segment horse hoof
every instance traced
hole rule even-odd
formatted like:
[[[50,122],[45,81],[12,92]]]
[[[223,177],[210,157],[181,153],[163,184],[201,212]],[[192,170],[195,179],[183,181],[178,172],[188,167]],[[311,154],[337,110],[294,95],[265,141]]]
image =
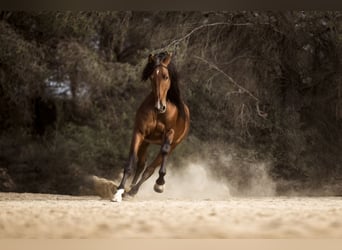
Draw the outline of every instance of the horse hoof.
[[[138,190],[134,185],[127,194],[132,197],[136,195],[138,191]]]
[[[124,189],[118,189],[114,196],[111,200],[113,202],[121,202],[122,200],[122,194],[124,193]]]
[[[160,185],[156,184],[154,186],[154,191],[158,193],[163,193],[164,189],[164,185]]]

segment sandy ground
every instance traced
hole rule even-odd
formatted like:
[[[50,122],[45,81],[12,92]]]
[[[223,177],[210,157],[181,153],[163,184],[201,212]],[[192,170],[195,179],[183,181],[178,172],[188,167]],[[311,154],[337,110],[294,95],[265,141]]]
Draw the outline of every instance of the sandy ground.
[[[146,238],[317,238],[342,238],[342,197],[317,197],[313,198],[303,197],[245,198],[228,198],[224,200],[194,199],[185,199],[179,200],[162,196],[156,193],[156,199],[139,197],[120,203],[114,203],[96,196],[83,196],[79,197],[43,194],[36,194],[0,193],[0,238]]]

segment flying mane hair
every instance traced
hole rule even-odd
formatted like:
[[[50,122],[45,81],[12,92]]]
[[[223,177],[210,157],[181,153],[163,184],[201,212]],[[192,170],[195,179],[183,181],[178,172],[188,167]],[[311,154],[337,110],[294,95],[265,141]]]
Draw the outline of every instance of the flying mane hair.
[[[167,99],[174,104],[175,104],[179,111],[180,116],[184,118],[185,117],[185,113],[184,106],[181,96],[179,88],[179,77],[175,66],[173,62],[171,61],[167,67],[170,76],[171,84],[170,88],[167,94]],[[160,65],[163,60],[167,55],[167,53],[166,52],[162,52],[156,55],[155,56],[156,60],[147,63],[143,71],[142,76],[142,81],[147,81],[153,72],[156,66]]]

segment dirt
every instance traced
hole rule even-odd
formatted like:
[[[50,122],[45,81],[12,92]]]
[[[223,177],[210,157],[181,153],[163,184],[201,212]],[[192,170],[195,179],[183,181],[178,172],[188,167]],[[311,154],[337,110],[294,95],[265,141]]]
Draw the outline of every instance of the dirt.
[[[7,238],[317,238],[342,238],[342,197],[250,197],[246,198],[229,197],[220,200],[204,199],[179,199],[171,198],[164,194],[139,195],[132,199],[118,203],[114,203],[96,196],[70,196],[43,194],[18,193],[0,193],[0,238]]]

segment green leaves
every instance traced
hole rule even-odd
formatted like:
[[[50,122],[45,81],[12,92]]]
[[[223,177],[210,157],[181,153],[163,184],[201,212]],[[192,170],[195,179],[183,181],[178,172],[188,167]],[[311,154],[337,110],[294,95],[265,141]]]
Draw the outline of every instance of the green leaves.
[[[9,130],[15,130],[19,136],[23,131],[33,137],[25,137],[25,143],[30,144],[30,154],[25,158],[40,159],[37,164],[42,165],[49,159],[48,172],[57,173],[58,164],[83,166],[91,174],[101,173],[112,174],[120,171],[125,163],[136,109],[150,90],[149,84],[142,84],[140,80],[141,73],[149,54],[163,48],[171,49],[181,77],[181,91],[191,110],[191,121],[190,140],[184,143],[171,158],[176,162],[197,150],[203,143],[215,145],[219,141],[253,149],[260,161],[272,159],[269,169],[275,178],[287,176],[306,176],[317,178],[321,175],[342,174],[338,164],[342,160],[338,153],[342,146],[340,122],[341,117],[340,64],[342,40],[340,12],[318,11],[261,12],[257,11],[211,12],[90,11],[44,11],[40,12],[0,12],[0,127],[3,137]],[[56,110],[56,115],[42,131],[47,131],[38,137],[35,125],[45,123],[35,105],[37,99],[41,100],[41,105],[51,105],[44,110]],[[63,86],[64,95],[57,95],[49,86]],[[14,156],[4,156],[10,163]],[[43,146],[42,137],[48,146]],[[235,160],[243,159],[244,154]]]

